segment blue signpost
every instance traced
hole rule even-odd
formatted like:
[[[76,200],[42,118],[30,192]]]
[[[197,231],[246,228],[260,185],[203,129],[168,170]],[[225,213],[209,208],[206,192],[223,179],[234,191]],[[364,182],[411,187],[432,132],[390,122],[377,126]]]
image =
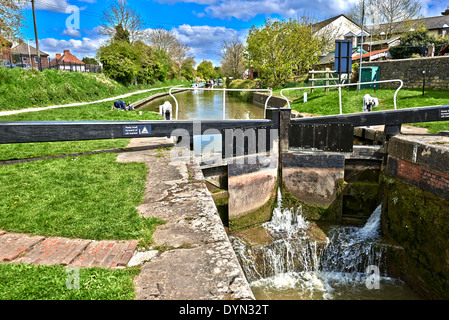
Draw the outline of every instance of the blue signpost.
[[[335,40],[335,70],[339,77],[339,85],[341,82],[341,75],[346,74],[350,75],[352,71],[352,40]]]

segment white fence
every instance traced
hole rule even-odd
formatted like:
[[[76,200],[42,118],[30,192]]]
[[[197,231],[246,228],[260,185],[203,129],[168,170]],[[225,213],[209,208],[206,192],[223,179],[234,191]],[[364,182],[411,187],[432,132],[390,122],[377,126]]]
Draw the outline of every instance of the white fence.
[[[376,84],[394,82],[399,82],[400,84],[394,95],[394,108],[396,111],[397,107],[397,95],[399,91],[403,86],[403,81],[398,79],[394,79],[396,80],[387,80],[368,82],[359,83],[345,84],[332,85],[320,86],[298,87],[294,88],[287,88],[280,90],[280,94],[287,102],[288,107],[290,108],[290,103],[288,99],[283,93],[285,91],[298,90],[302,90],[322,88],[338,88],[339,92],[339,102],[340,114],[343,114],[342,106],[341,89],[342,87],[353,86],[359,86],[369,84]]]

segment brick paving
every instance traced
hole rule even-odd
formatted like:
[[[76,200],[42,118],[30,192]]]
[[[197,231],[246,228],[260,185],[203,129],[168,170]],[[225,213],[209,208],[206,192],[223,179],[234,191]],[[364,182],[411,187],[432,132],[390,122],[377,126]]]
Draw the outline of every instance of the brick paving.
[[[134,240],[130,241],[99,241],[79,239],[72,239],[56,237],[31,236],[23,234],[11,233],[0,230],[0,263],[7,263],[5,262],[45,265],[52,265],[75,266],[81,268],[93,267],[112,268],[126,267],[132,257],[138,242]]]

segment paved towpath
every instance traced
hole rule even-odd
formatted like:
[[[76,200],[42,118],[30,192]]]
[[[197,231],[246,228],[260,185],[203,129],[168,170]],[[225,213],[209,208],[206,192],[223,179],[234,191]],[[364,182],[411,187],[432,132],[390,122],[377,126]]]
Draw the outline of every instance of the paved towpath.
[[[67,107],[81,106],[96,103],[104,102],[113,101],[126,98],[133,95],[148,92],[175,87],[179,87],[180,85],[172,86],[156,88],[149,89],[137,91],[110,98],[95,101],[87,102],[76,103],[61,105],[57,105],[44,107],[34,108],[29,108],[17,110],[4,111],[0,111],[0,116],[4,116],[22,113],[31,112],[41,111],[51,109]]]

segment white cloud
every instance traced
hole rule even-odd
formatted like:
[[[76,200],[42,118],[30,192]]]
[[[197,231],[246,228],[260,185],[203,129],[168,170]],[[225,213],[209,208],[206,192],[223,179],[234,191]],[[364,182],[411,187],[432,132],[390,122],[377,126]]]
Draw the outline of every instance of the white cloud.
[[[62,35],[64,35],[77,38],[81,37],[81,32],[79,30],[72,28],[66,28],[62,33]]]
[[[106,42],[107,38],[100,38],[94,39],[85,37],[81,39],[75,39],[63,40],[52,38],[46,38],[39,41],[40,50],[41,50],[49,54],[52,59],[58,52],[62,54],[64,50],[71,50],[69,51],[80,59],[80,60],[84,57],[95,57],[97,50]],[[33,46],[35,45],[33,42]]]
[[[235,18],[241,20],[247,21],[260,14],[261,15],[269,16],[273,14],[278,14],[284,17],[297,17],[304,14],[321,17],[321,18],[334,16],[346,12],[353,5],[356,0],[317,0],[313,1],[307,0],[222,0],[210,5],[205,8],[205,14],[211,17],[225,19]]]
[[[185,24],[172,29],[180,41],[191,48],[191,53],[195,58],[198,65],[203,60],[211,60],[215,66],[220,64],[219,50],[222,44],[223,40],[228,40],[236,36],[240,36],[242,39],[242,31],[238,31],[230,28],[215,26],[193,26]]]
[[[237,19],[247,21],[258,15],[262,15],[269,16],[273,14],[277,14],[286,17],[296,17],[305,14],[316,16],[321,18],[334,16],[346,12],[358,0],[316,0],[312,1],[308,0],[156,0],[159,2],[173,4],[181,2],[185,2],[194,3],[206,6],[203,12],[198,12],[196,16],[201,17],[208,16],[213,18],[226,19],[236,18]]]
[[[35,6],[36,10],[46,10],[54,12],[61,12],[65,13],[66,12],[66,8],[70,5],[67,0],[39,0],[35,1]]]

